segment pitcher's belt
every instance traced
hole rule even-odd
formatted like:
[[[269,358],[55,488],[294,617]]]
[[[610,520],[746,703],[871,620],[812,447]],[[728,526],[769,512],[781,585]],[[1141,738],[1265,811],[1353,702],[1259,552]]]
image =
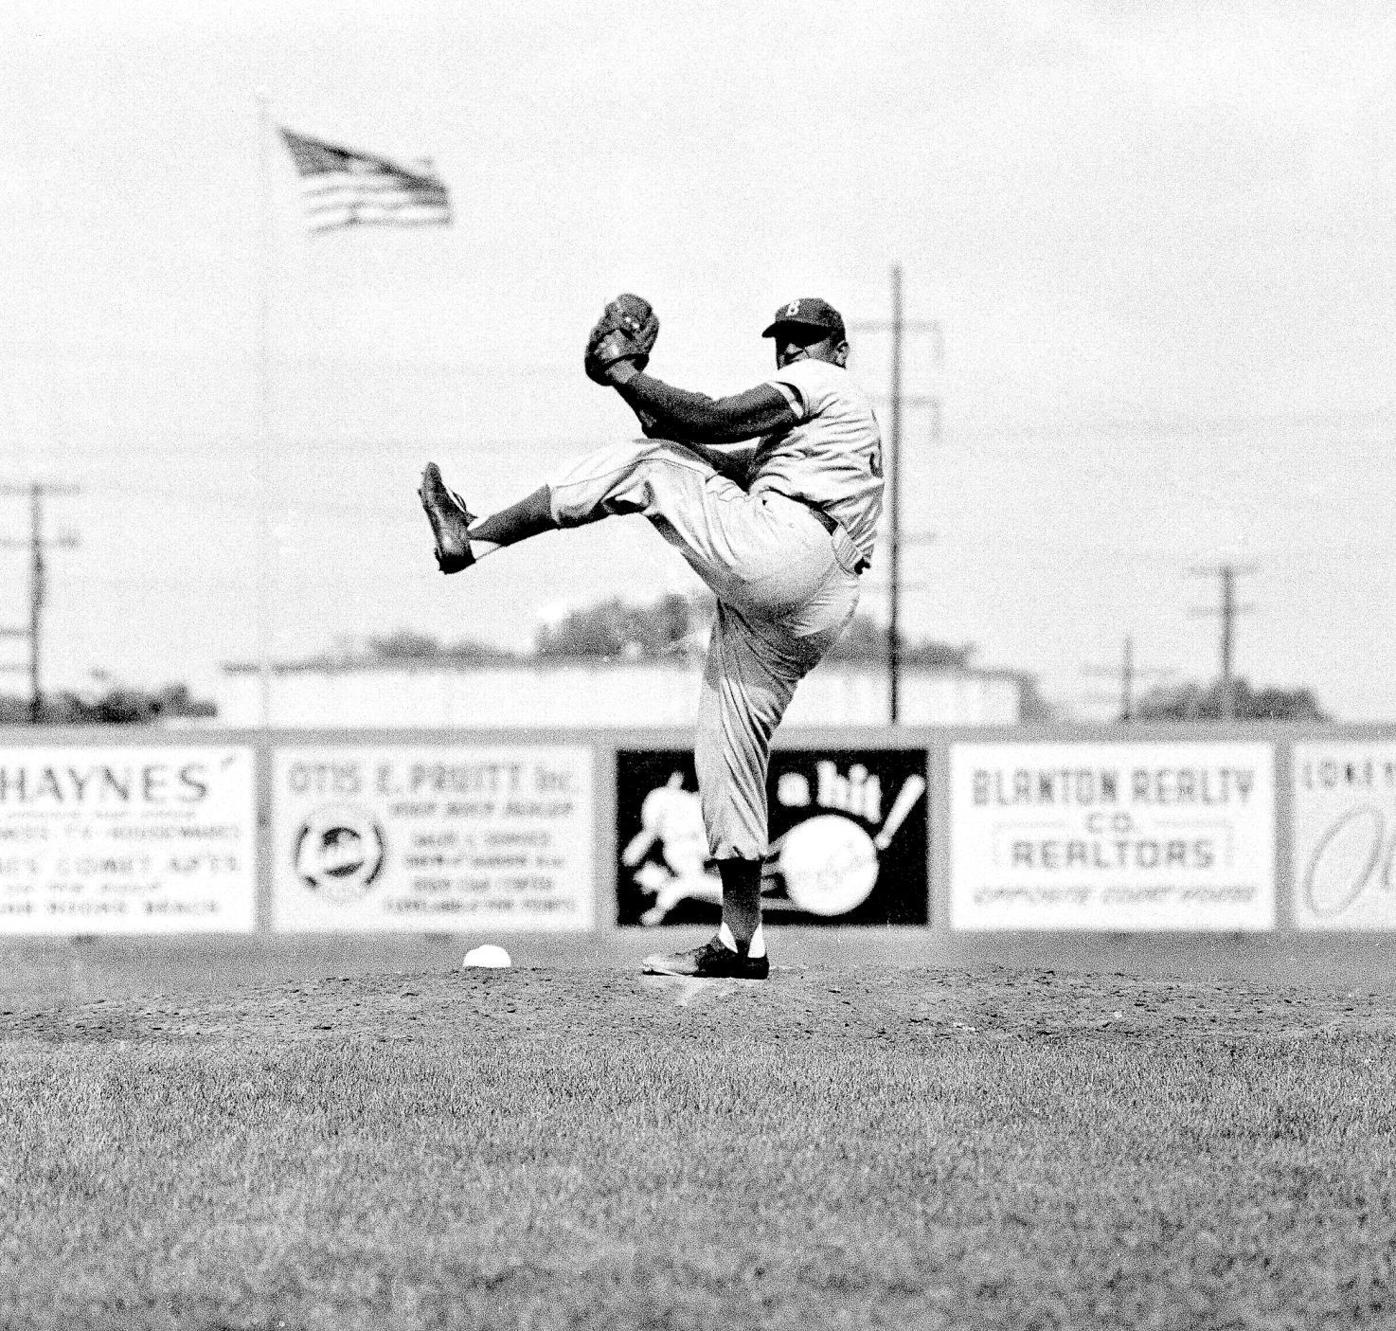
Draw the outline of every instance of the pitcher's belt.
[[[769,488],[766,492],[780,495],[807,508],[832,537],[844,530],[838,521],[818,505],[805,498]],[[855,571],[860,574],[869,566],[867,560],[860,553]]]

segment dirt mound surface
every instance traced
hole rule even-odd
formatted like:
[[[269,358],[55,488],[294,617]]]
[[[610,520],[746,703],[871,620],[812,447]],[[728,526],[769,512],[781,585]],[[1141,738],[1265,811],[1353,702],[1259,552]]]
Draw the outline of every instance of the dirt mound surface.
[[[217,997],[118,999],[49,1008],[14,1008],[0,1012],[0,1040],[33,1039],[50,1042],[211,1041],[238,1044],[293,1040],[557,1039],[581,1032],[603,1033],[614,1025],[650,1027],[658,1038],[682,1038],[686,1031],[755,1031],[790,1039],[872,1038],[898,1042],[946,1038],[1034,1039],[1088,1036],[1111,1038],[1290,1037],[1319,1033],[1388,1033],[1396,1029],[1396,994],[1245,983],[1210,983],[996,967],[972,969],[912,968],[774,970],[770,982],[696,981],[618,973],[521,968],[494,971],[439,970],[410,975],[335,977],[300,983],[239,988]]]

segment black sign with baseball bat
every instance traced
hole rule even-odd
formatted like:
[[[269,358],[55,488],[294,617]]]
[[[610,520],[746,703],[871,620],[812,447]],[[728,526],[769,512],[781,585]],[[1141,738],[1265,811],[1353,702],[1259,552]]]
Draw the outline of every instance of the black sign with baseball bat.
[[[769,924],[922,925],[929,923],[927,756],[925,749],[839,749],[775,750],[768,774],[770,845],[763,872],[763,917]],[[618,826],[617,921],[618,925],[715,924],[720,918],[721,883],[708,855],[691,750],[619,750],[616,757]]]

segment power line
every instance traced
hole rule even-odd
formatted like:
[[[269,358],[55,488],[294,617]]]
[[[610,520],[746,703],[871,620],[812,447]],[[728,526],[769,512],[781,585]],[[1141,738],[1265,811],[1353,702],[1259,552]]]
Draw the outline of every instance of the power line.
[[[42,621],[47,591],[46,549],[53,547],[74,547],[77,543],[76,537],[66,533],[54,539],[47,539],[43,533],[43,500],[48,495],[69,495],[78,493],[78,486],[35,483],[26,486],[0,485],[0,495],[13,496],[28,495],[30,502],[30,535],[27,541],[0,538],[0,546],[11,548],[28,548],[30,555],[30,605],[29,622],[26,628],[0,628],[0,636],[27,638],[29,645],[28,671],[30,679],[30,722],[37,724],[43,707],[40,674]],[[15,665],[0,665],[0,670],[21,671],[26,667]]]

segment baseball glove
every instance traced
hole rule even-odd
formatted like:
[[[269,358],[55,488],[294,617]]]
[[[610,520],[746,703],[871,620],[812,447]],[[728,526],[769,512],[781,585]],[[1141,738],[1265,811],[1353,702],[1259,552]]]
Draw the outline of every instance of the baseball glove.
[[[608,384],[607,369],[618,361],[627,360],[633,362],[638,371],[645,368],[659,332],[659,322],[648,302],[639,296],[625,292],[609,302],[588,337],[583,365],[587,376],[599,384]]]

